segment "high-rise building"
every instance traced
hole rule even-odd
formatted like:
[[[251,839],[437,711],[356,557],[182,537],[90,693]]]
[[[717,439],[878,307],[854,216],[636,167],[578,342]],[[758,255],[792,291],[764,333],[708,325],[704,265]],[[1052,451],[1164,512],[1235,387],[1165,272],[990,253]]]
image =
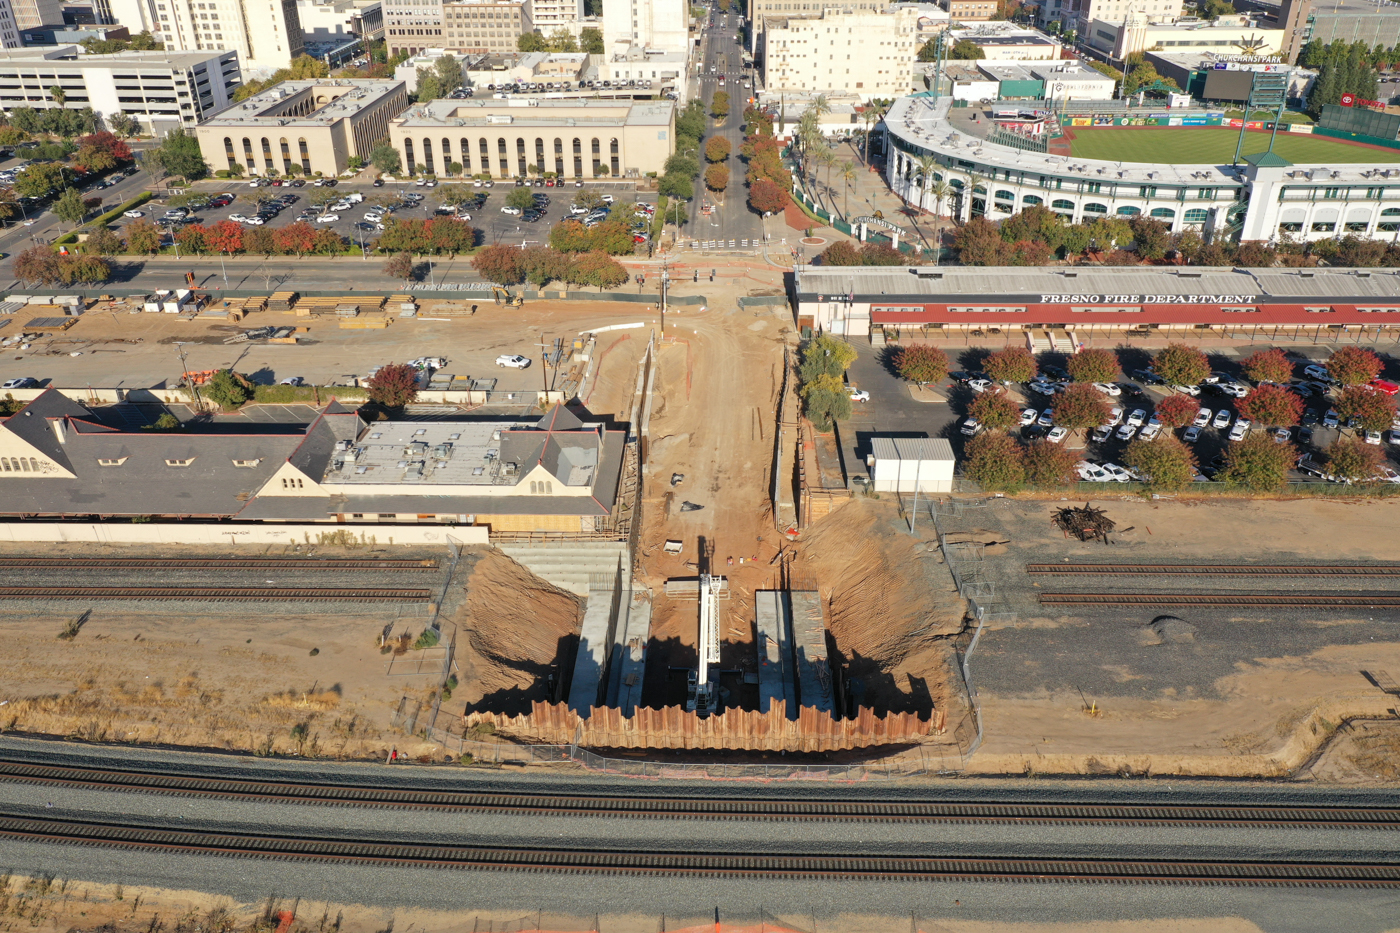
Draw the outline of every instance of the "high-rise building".
[[[625,53],[628,48],[637,47],[662,51],[685,51],[689,45],[688,24],[688,2],[684,0],[603,0],[603,34],[606,54],[610,56]]]
[[[304,53],[304,41],[295,0],[124,0],[110,0],[111,13],[116,22],[127,27],[133,34],[146,29],[169,49],[192,50],[233,50],[238,52],[245,72],[267,72],[286,67],[291,60]]]
[[[562,29],[577,36],[581,28],[580,23],[584,18],[584,8],[582,0],[533,0],[532,11],[534,26],[542,35],[547,36]]]
[[[0,0],[0,46],[7,49],[20,47],[21,43],[10,0]]]
[[[63,23],[62,6],[60,0],[9,0],[15,24],[21,29],[35,28],[46,25],[57,25]]]
[[[420,3],[407,5],[385,0],[385,37],[389,55],[405,50],[414,56],[430,48],[459,52],[501,53],[517,51],[520,34],[533,31],[532,0],[468,0],[427,5]]]
[[[832,8],[815,17],[767,17],[762,43],[763,86],[767,91],[844,89],[868,101],[872,98],[899,97],[911,92],[912,66],[918,50],[915,45],[918,11],[909,7],[886,13],[869,11],[845,12]]]

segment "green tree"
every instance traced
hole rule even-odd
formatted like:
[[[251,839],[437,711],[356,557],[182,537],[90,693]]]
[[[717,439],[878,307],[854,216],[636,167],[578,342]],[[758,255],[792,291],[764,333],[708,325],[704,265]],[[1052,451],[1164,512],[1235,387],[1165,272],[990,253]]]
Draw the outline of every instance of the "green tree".
[[[949,370],[949,362],[946,353],[940,348],[922,344],[914,344],[898,349],[893,361],[895,370],[901,378],[922,385],[936,383],[945,378]]]
[[[388,142],[382,142],[373,147],[370,153],[370,163],[379,171],[386,174],[395,175],[399,173],[401,169],[400,155]]]
[[[1297,449],[1290,443],[1276,443],[1267,433],[1258,432],[1226,447],[1226,466],[1218,478],[1255,491],[1274,491],[1282,487],[1287,479],[1288,472],[1297,461]]]
[[[1303,400],[1297,395],[1277,385],[1262,385],[1253,390],[1247,397],[1237,400],[1236,405],[1237,410],[1255,423],[1276,427],[1290,427],[1298,424],[1304,409]]]
[[[825,432],[831,430],[834,421],[848,419],[851,413],[851,401],[840,376],[822,373],[812,380],[804,382],[801,392],[805,405],[806,415],[818,430]]]
[[[520,35],[517,39],[517,50],[521,52],[542,52],[548,50],[548,44],[542,36],[534,32],[528,32]]]
[[[858,356],[854,346],[830,336],[823,335],[811,340],[803,351],[799,374],[802,383],[808,383],[823,375],[842,377]]]
[[[454,54],[448,53],[439,58],[435,64],[435,68],[440,82],[440,86],[444,93],[449,93],[463,86],[464,76],[460,61]]]
[[[859,251],[850,241],[838,240],[833,242],[817,256],[817,264],[831,266],[860,266],[861,262]]]
[[[1066,486],[1077,481],[1077,464],[1080,456],[1061,444],[1042,440],[1029,445],[1023,455],[1023,459],[1026,481],[1037,486]]]
[[[1146,484],[1154,490],[1171,491],[1182,489],[1194,480],[1196,461],[1191,450],[1172,435],[1162,434],[1152,440],[1135,439],[1124,452],[1124,462],[1142,475]]]
[[[209,172],[207,164],[203,158],[197,138],[186,133],[185,129],[177,128],[168,134],[158,149],[149,150],[146,155],[146,159],[154,159],[158,165],[171,175],[184,177],[187,181],[196,181],[207,176]]]
[[[425,66],[420,66],[416,71],[417,89],[414,95],[417,102],[426,102],[443,98],[444,94],[442,83],[435,69]]]
[[[1168,396],[1156,405],[1154,413],[1160,422],[1170,428],[1178,428],[1192,422],[1198,413],[1199,406],[1195,398],[1185,394],[1173,394]]]
[[[1270,382],[1275,383],[1285,383],[1292,377],[1294,366],[1282,349],[1274,349],[1258,351],[1242,362],[1241,367],[1245,376],[1256,383]]]
[[[727,138],[720,136],[713,136],[705,143],[705,159],[710,162],[723,162],[731,156],[731,143]]]
[[[534,193],[529,187],[515,187],[509,191],[506,197],[506,205],[523,211],[533,209],[534,205]]]
[[[159,229],[148,220],[140,219],[124,227],[123,232],[128,252],[139,255],[157,253],[160,248],[161,235]]]
[[[99,228],[92,233],[82,245],[83,251],[90,255],[113,255],[122,251],[122,239],[112,230],[104,226]]]
[[[730,99],[727,92],[719,91],[715,91],[712,97],[710,112],[715,118],[722,119],[728,116],[730,109]]]
[[[1038,372],[1036,360],[1028,348],[1013,346],[990,354],[983,362],[983,370],[994,380],[1006,383],[1022,383],[1031,381]]]
[[[599,29],[592,27],[584,27],[580,33],[580,51],[590,54],[605,54],[603,35]]]
[[[576,53],[580,51],[576,38],[568,31],[561,28],[552,33],[547,40],[547,50],[553,53]]]
[[[579,284],[599,287],[600,291],[609,288],[615,288],[628,282],[627,271],[611,256],[604,252],[595,250],[581,254],[571,264],[569,270],[569,281]]]
[[[58,218],[75,226],[83,221],[87,213],[81,194],[75,188],[67,188],[63,193],[54,203],[52,210]]]
[[[1364,431],[1380,431],[1390,426],[1393,422],[1396,410],[1396,402],[1394,398],[1367,386],[1345,386],[1336,395],[1335,407],[1341,418],[1347,421],[1354,419],[1359,422]]]
[[[969,39],[959,39],[947,54],[947,58],[954,60],[980,60],[985,58],[985,53],[981,47]]]
[[[1329,376],[1341,385],[1347,386],[1368,383],[1377,378],[1383,367],[1383,363],[1377,355],[1371,351],[1355,346],[1344,346],[1335,351],[1326,364]]]
[[[480,250],[471,260],[472,267],[486,280],[501,285],[517,284],[523,280],[522,254],[518,248],[501,245],[493,245]]]
[[[1196,386],[1211,373],[1208,360],[1204,353],[1187,345],[1178,343],[1169,345],[1155,356],[1153,363],[1153,370],[1170,385]]]
[[[13,186],[15,193],[22,197],[40,198],[65,185],[71,176],[70,172],[59,164],[36,163],[28,166],[17,176]]]
[[[917,54],[917,61],[924,63],[935,62],[937,58],[937,51],[938,37],[927,40],[920,48]]]
[[[393,254],[385,263],[382,270],[385,275],[394,278],[403,280],[406,288],[414,276],[415,266],[412,255],[406,252]]]
[[[1092,383],[1110,383],[1116,380],[1122,372],[1116,353],[1105,348],[1089,348],[1071,356],[1067,362],[1066,367],[1072,379],[1077,382]]]
[[[227,411],[236,409],[249,400],[253,396],[246,379],[225,368],[215,373],[203,389],[203,395]]]
[[[1019,424],[1020,416],[1020,408],[1007,395],[1000,393],[982,393],[973,399],[968,409],[968,414],[989,429],[1007,429]]]
[[[1140,258],[1147,260],[1157,260],[1163,258],[1171,243],[1171,234],[1169,226],[1160,220],[1149,216],[1137,215],[1129,219],[1129,225],[1132,232],[1134,250]]]
[[[401,409],[414,401],[418,391],[418,381],[417,370],[406,364],[390,364],[380,368],[368,382],[367,391],[370,401],[389,409]]]
[[[729,183],[730,173],[728,167],[722,164],[712,164],[706,170],[704,176],[704,182],[709,189],[716,191],[724,191]]]
[[[1108,421],[1110,407],[1104,395],[1090,385],[1079,383],[1073,383],[1055,395],[1053,403],[1055,424],[1072,430],[1085,430],[1102,425]]]
[[[1328,471],[1338,479],[1363,482],[1378,476],[1385,463],[1385,456],[1380,446],[1368,444],[1358,438],[1341,438],[1330,447],[1327,452]]]
[[[958,230],[953,243],[963,265],[982,266],[1003,265],[1006,257],[1007,247],[996,226],[984,217],[973,217]]]
[[[982,486],[984,490],[1012,490],[1024,484],[1026,479],[1024,452],[1023,446],[1008,434],[988,431],[980,434],[968,441],[965,447],[965,472],[968,477]]]

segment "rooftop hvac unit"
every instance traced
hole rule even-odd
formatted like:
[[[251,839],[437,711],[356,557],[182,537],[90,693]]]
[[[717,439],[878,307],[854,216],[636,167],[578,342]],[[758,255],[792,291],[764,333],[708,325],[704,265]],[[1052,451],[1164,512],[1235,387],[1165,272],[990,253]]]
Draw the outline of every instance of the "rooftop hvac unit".
[[[492,432],[491,440],[497,441],[501,440],[501,430],[496,430]]]
[[[365,465],[357,466],[354,472],[358,475],[366,473],[369,467]]]
[[[449,443],[443,443],[434,448],[432,452],[435,459],[444,461],[450,459],[452,455],[452,445]]]
[[[334,450],[337,452],[343,452],[349,449],[349,440],[341,440],[336,443]]]
[[[519,465],[515,462],[506,462],[504,465],[504,475],[510,476],[518,474]]]

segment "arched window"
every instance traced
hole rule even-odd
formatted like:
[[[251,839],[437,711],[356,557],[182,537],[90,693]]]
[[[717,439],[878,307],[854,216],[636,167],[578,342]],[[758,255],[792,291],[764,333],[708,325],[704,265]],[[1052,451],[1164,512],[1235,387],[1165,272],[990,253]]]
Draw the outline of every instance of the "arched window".
[[[408,174],[415,174],[415,157],[413,143],[411,139],[405,138],[404,143],[405,169]]]
[[[489,145],[484,137],[479,139],[480,171],[490,176],[492,170],[491,169]]]
[[[444,172],[448,172],[450,164],[453,162],[450,140],[445,137],[441,139],[442,149],[442,154],[443,168]]]
[[[1400,217],[1400,208],[1386,208],[1381,211],[1381,217]]]
[[[1044,202],[1039,196],[1030,195],[1023,198],[1023,205],[1027,207],[1040,205]]]
[[[554,170],[557,175],[564,176],[565,169],[564,167],[563,142],[561,138],[554,138],[554,159],[555,163]]]
[[[283,164],[283,169],[284,173],[290,173],[291,161],[291,154],[288,140],[283,136],[279,141],[279,146]]]
[[[1072,212],[1074,209],[1074,205],[1072,201],[1065,199],[1055,199],[1051,205],[1052,209],[1058,211],[1068,211]]]
[[[228,165],[231,169],[237,162],[237,157],[231,137],[224,137],[225,152]]]
[[[6,458],[0,458],[0,468],[5,472],[12,472],[10,460],[7,456]]]
[[[956,178],[952,178],[949,183],[952,188],[961,190],[965,187],[965,183],[962,179]]]
[[[1381,211],[1380,220],[1377,225],[1378,231],[1393,232],[1400,230],[1400,208],[1386,208]]]
[[[524,139],[518,137],[516,141],[517,175],[522,177],[528,175],[528,165],[526,151],[526,144]]]
[[[601,148],[599,138],[592,138],[591,143],[591,151],[592,173],[595,178],[600,174],[601,160]]]
[[[1004,189],[996,190],[994,197],[998,200],[1014,201],[1015,197],[1014,193],[1012,191]]]
[[[1105,205],[1096,203],[1088,203],[1083,206],[1084,213],[1089,214],[1106,214],[1108,209]]]
[[[615,177],[620,176],[620,150],[618,138],[612,138],[610,144],[610,172]]]
[[[424,172],[430,173],[434,173],[434,166],[433,149],[431,140],[425,137],[423,141]]]
[[[500,173],[502,177],[509,177],[510,172],[507,142],[504,137],[498,137],[498,143],[497,150]]]
[[[580,138],[575,137],[572,142],[573,166],[573,175],[577,178],[583,176],[582,144]]]
[[[974,194],[979,194],[984,195],[988,192],[984,184],[976,184],[973,189]]]
[[[1175,216],[1175,210],[1168,208],[1159,208],[1150,209],[1150,216],[1167,221],[1173,220]]]
[[[253,147],[250,139],[245,137],[243,140],[243,144],[245,155],[245,164],[249,171],[256,172],[256,162]]]
[[[1188,224],[1203,224],[1208,220],[1209,214],[1208,209],[1190,209],[1185,212],[1183,220]]]
[[[298,144],[300,158],[303,170],[307,174],[311,174],[312,170],[307,141],[303,138],[299,138]]]
[[[1122,206],[1117,210],[1117,214],[1121,216],[1135,216],[1140,214],[1141,212],[1139,208],[1132,206]]]
[[[530,481],[530,494],[534,495],[539,493],[539,484],[537,481]]]
[[[32,464],[33,461],[29,458],[20,457],[19,460],[20,467],[22,472],[31,472]]]
[[[537,172],[541,174],[549,170],[545,158],[545,146],[543,138],[536,137],[535,142],[535,164]]]
[[[276,169],[273,162],[272,151],[270,141],[266,136],[261,139],[261,145],[265,167],[269,171]]]
[[[463,174],[471,174],[472,159],[469,140],[461,137],[460,142],[461,162],[463,166]]]

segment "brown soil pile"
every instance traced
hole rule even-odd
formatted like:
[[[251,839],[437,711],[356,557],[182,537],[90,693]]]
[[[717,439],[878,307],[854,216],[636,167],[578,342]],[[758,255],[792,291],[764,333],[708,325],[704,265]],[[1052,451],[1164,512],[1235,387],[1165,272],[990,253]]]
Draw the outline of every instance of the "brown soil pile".
[[[466,600],[455,620],[464,636],[459,659],[462,686],[457,695],[466,700],[468,710],[527,712],[530,702],[557,699],[550,695],[550,674],[555,674],[555,689],[570,673],[579,637],[583,600],[544,581],[499,551],[491,550],[477,562],[466,584]]]
[[[1400,723],[1393,720],[1352,720],[1342,726],[1312,764],[1298,774],[1298,778],[1326,783],[1353,784],[1400,783]]]
[[[795,581],[806,578],[815,582],[825,604],[829,630],[843,659],[850,664],[849,674],[866,682],[866,704],[878,710],[925,712],[929,703],[946,705],[951,677],[949,637],[962,630],[967,604],[957,593],[935,545],[907,535],[894,502],[859,498],[810,528],[799,545],[790,569]]]

